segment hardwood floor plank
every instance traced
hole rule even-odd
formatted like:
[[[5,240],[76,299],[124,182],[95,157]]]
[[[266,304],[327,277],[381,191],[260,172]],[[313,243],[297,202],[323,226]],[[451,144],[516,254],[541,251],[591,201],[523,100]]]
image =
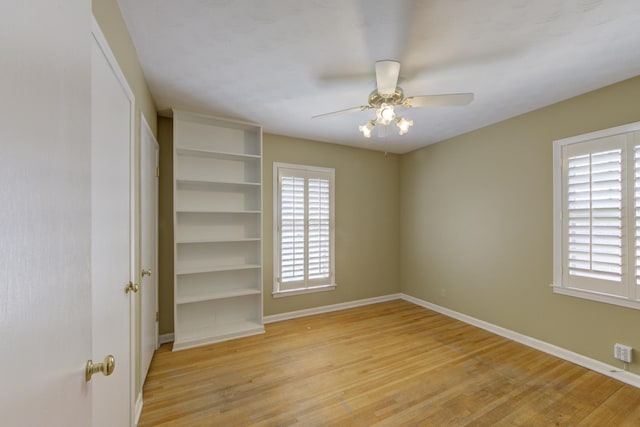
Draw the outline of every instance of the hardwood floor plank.
[[[578,366],[402,300],[397,300],[347,310],[268,324],[264,334],[173,353],[169,345],[163,345],[154,357],[144,389],[144,406],[139,426],[342,426],[410,426],[577,425],[640,425],[640,390]]]
[[[585,418],[584,424],[596,426],[602,425],[621,426],[640,426],[640,395],[637,389],[628,385],[624,385],[609,397],[604,403],[600,405]]]

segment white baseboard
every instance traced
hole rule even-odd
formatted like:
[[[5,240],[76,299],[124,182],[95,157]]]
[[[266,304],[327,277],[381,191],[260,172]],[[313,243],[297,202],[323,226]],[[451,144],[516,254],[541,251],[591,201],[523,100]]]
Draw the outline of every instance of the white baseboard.
[[[324,306],[316,307],[309,309],[301,310],[285,313],[267,316],[263,316],[263,323],[266,324],[318,314],[326,313],[336,311],[383,302],[399,299],[401,298],[401,294],[392,294],[390,295],[382,296],[336,304]]]
[[[159,345],[166,344],[164,343],[169,343],[174,341],[174,333],[167,333],[169,334],[165,334],[159,335],[158,340]]]
[[[469,324],[496,334],[565,360],[618,380],[635,387],[640,388],[640,375],[635,374],[560,347],[519,333],[472,317],[438,305],[404,294],[400,294],[402,299],[415,304]]]
[[[135,407],[135,418],[134,425],[137,426],[140,419],[141,414],[143,406],[143,397],[142,392],[140,392],[136,400]]]

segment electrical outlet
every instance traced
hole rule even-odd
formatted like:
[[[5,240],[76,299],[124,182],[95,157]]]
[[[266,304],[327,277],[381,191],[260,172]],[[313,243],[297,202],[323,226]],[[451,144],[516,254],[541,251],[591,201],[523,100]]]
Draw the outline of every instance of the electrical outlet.
[[[630,363],[632,358],[632,347],[631,347],[621,344],[616,343],[614,346],[614,357],[617,359],[627,363]]]

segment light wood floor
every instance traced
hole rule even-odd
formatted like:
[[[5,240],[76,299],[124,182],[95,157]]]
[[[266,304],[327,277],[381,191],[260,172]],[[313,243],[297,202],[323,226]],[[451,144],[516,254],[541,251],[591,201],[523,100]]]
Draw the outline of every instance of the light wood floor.
[[[173,353],[166,344],[155,354],[144,390],[144,407],[139,426],[351,426],[414,426],[557,426],[640,426],[640,390],[578,366],[404,301],[398,300],[369,306],[266,325],[266,334]]]

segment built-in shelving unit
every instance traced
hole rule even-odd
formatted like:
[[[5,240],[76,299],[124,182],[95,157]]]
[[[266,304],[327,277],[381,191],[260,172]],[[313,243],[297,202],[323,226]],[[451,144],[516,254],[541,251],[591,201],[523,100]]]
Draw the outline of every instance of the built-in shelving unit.
[[[177,350],[264,332],[262,321],[262,136],[261,126],[174,110],[174,222],[175,262],[174,301],[175,306],[174,343],[173,349]]]

